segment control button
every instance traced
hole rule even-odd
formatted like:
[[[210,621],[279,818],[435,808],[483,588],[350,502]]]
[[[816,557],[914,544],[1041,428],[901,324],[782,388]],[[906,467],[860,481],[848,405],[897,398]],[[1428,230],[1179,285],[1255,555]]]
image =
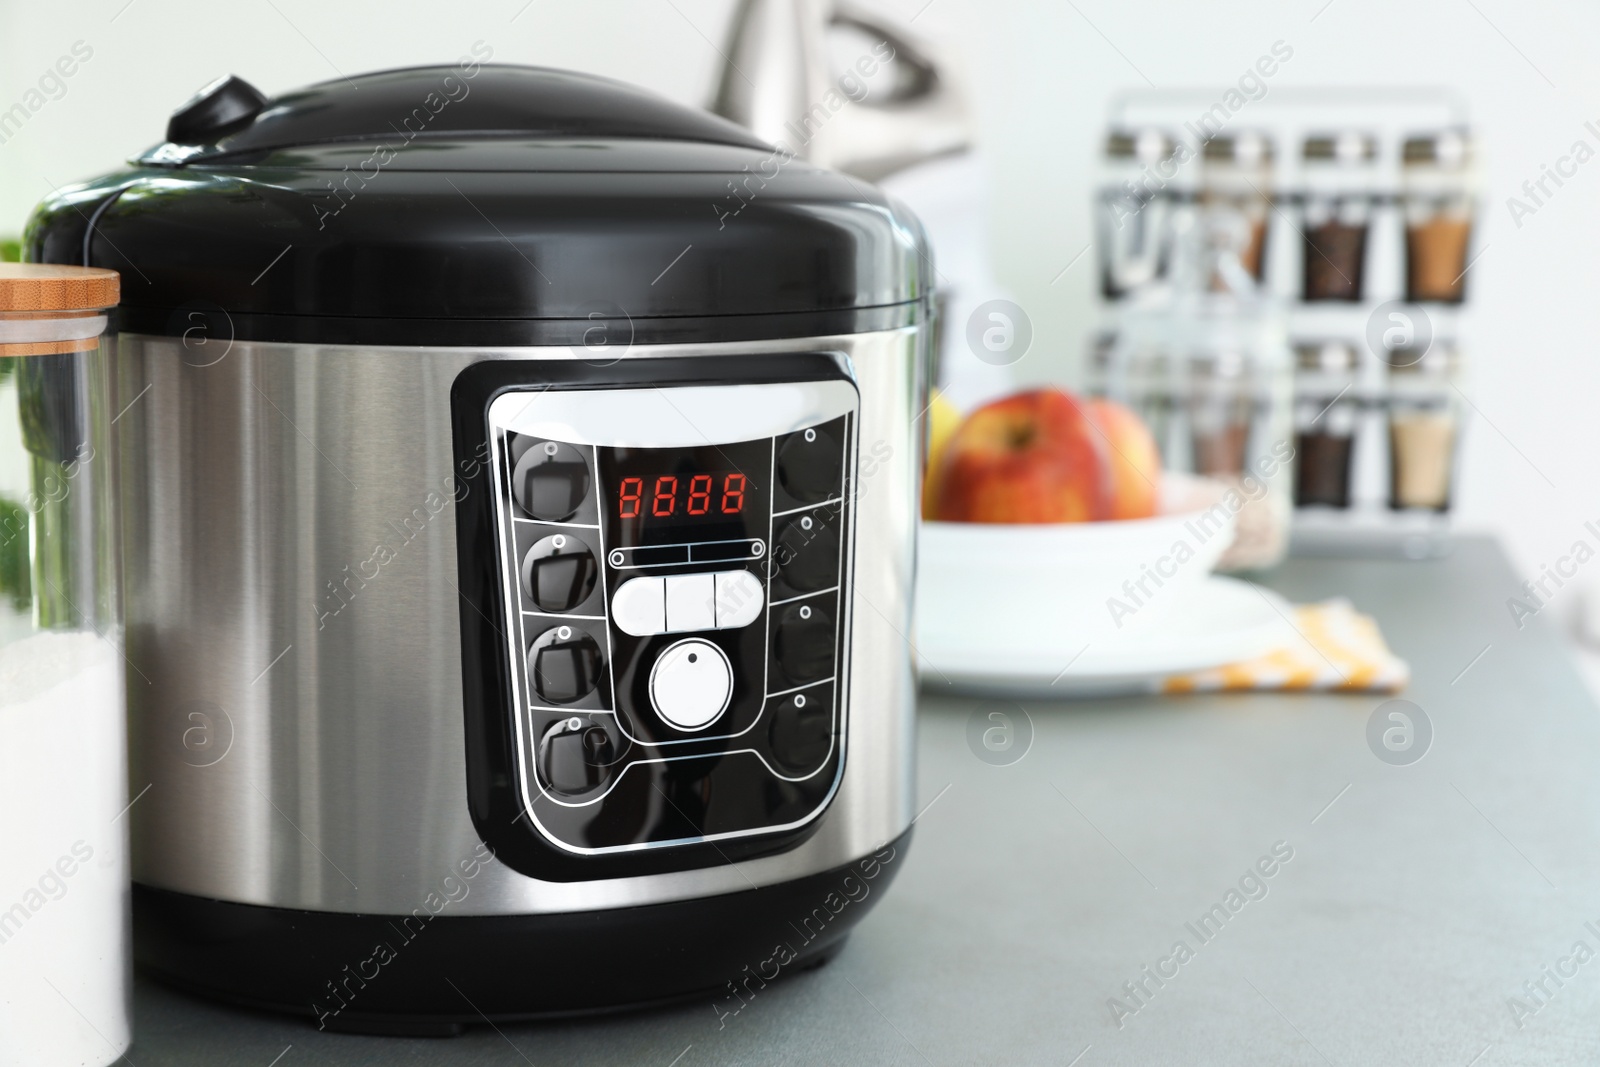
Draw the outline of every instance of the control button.
[[[572,627],[563,625],[546,630],[533,643],[528,652],[528,670],[534,690],[546,702],[556,704],[570,703],[580,699],[594,690],[600,680],[601,653],[597,643],[585,633]]]
[[[611,618],[624,633],[640,637],[669,632],[740,628],[758,619],[765,602],[765,591],[756,575],[743,570],[662,578],[642,577],[628,580],[612,595]]]
[[[747,569],[715,573],[715,626],[719,629],[739,628],[750,624],[758,618],[765,601],[764,589],[759,579]]]
[[[773,557],[783,581],[797,592],[813,592],[838,584],[840,557],[840,542],[837,517],[823,514],[824,508],[809,513],[789,517],[776,540],[777,548]]]
[[[619,747],[605,727],[578,716],[558,720],[546,729],[538,745],[540,779],[551,791],[571,795],[589,792],[609,781],[611,766],[617,762]]]
[[[575,514],[589,494],[591,480],[588,462],[583,452],[571,445],[553,441],[537,442],[525,452],[515,466],[512,481],[513,496],[522,509],[534,518],[546,521],[565,521]]]
[[[788,604],[779,609],[775,642],[775,655],[780,670],[790,685],[802,685],[828,677],[832,673],[835,639],[833,619],[822,603]]]
[[[550,612],[569,611],[590,597],[599,571],[598,562],[586,544],[574,535],[556,534],[543,538],[534,544],[524,559],[522,577],[524,590],[540,610]]]
[[[800,775],[809,773],[819,768],[832,746],[833,726],[830,686],[820,685],[782,698],[772,713],[769,735],[773,759],[784,773]]]
[[[716,594],[713,574],[671,575],[665,579],[666,632],[685,632],[714,629],[716,625],[714,606]]]
[[[680,730],[697,731],[713,723],[728,706],[732,685],[732,669],[724,652],[714,644],[700,639],[687,639],[675,643],[662,652],[652,668],[649,681],[650,694],[653,706],[664,721]]]
[[[661,578],[639,577],[628,580],[613,594],[611,606],[611,619],[624,633],[640,637],[663,633],[667,631],[665,580]]]
[[[777,458],[777,477],[780,484],[794,499],[804,502],[823,500],[839,494],[842,463],[842,448],[839,440],[828,427],[818,426],[791,434],[780,447]]]

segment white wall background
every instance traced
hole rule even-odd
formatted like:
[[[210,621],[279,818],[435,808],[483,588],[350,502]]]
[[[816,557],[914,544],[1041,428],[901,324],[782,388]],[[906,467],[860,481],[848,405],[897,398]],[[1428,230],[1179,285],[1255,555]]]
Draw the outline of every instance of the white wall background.
[[[1582,138],[1600,147],[1583,122],[1600,119],[1600,68],[1591,55],[1600,34],[1600,9],[1543,0],[1277,0],[1144,4],[1092,0],[880,0],[880,6],[963,49],[993,175],[988,212],[998,276],[1033,316],[1036,342],[1019,369],[1027,380],[1071,379],[1091,320],[1092,256],[1052,280],[1090,240],[1089,193],[1106,102],[1115,89],[1152,83],[1162,87],[1223,85],[1281,38],[1296,52],[1270,86],[1445,84],[1465,93],[1488,151],[1482,256],[1473,273],[1474,320],[1468,335],[1481,414],[1469,438],[1460,511],[1467,525],[1500,533],[1528,575],[1567,551],[1588,519],[1600,520],[1600,343],[1600,160],[1590,162],[1545,207],[1516,227],[1505,198]],[[0,0],[0,111],[17,101],[79,39],[94,49],[92,57],[0,152],[0,234],[17,233],[30,207],[53,185],[90,177],[160,139],[168,112],[219,73],[239,73],[269,94],[346,73],[452,59],[482,38],[501,60],[585,69],[641,83],[686,103],[704,103],[714,85],[732,0],[459,0],[453,3],[290,0],[91,0],[72,4]]]

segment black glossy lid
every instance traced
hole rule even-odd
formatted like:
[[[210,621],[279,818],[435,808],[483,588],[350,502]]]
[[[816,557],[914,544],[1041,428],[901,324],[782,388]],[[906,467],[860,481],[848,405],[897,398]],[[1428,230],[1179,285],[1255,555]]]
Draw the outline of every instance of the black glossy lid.
[[[909,212],[870,185],[784,157],[736,125],[616,81],[566,71],[464,63],[391,71],[328,82],[269,100],[239,78],[219,79],[171,116],[167,142],[145,152],[128,169],[52,195],[35,213],[26,239],[30,259],[122,269],[125,328],[179,334],[188,308],[223,314],[235,336],[258,339],[393,343],[541,342],[556,335],[532,322],[682,320],[673,337],[717,332],[711,318],[833,315],[844,327],[874,308],[873,323],[904,319],[880,310],[917,304],[929,289],[932,266],[921,226]]]

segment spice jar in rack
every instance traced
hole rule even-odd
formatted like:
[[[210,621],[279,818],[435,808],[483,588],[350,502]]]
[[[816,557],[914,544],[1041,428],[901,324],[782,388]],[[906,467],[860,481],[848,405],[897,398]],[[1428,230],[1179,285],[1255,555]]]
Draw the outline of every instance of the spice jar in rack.
[[[1180,198],[1178,190],[1179,172],[1190,151],[1161,129],[1113,130],[1106,140],[1102,171],[1103,180],[1096,213],[1097,245],[1099,252],[1102,296],[1116,300],[1164,276],[1171,253],[1172,216]]]
[[[1414,136],[1404,142],[1402,158],[1402,183],[1406,238],[1406,271],[1407,299],[1412,302],[1430,301],[1460,303],[1465,295],[1464,283],[1475,203],[1476,187],[1472,142],[1468,131],[1456,129]]]
[[[1243,353],[1237,350],[1199,353],[1190,362],[1189,427],[1194,473],[1235,482],[1244,472],[1255,411],[1255,398]]]
[[[1254,284],[1260,284],[1264,275],[1267,234],[1272,204],[1274,147],[1270,136],[1252,131],[1219,135],[1208,140],[1203,147],[1199,187],[1199,204],[1212,221],[1211,231],[1230,239],[1235,258]],[[1224,283],[1214,279],[1212,289],[1224,288]]]
[[[1086,395],[1092,398],[1103,399],[1121,395],[1119,367],[1117,359],[1118,333],[1113,329],[1103,329],[1093,334],[1089,340],[1084,378]]]
[[[1364,294],[1364,268],[1375,195],[1376,140],[1371,134],[1349,131],[1337,134],[1309,136],[1304,142],[1302,176],[1304,187],[1302,296],[1305,301],[1361,301]]]
[[[1098,334],[1091,354],[1087,385],[1090,396],[1107,398],[1126,405],[1139,416],[1154,438],[1166,468],[1185,469],[1187,444],[1175,448],[1174,438],[1184,421],[1176,413],[1178,384],[1174,381],[1170,328],[1170,293],[1154,293],[1151,299],[1137,299],[1119,307],[1113,328]]]
[[[1355,393],[1358,354],[1353,346],[1340,340],[1297,345],[1294,412],[1296,452],[1295,503],[1297,507],[1320,506],[1341,509],[1350,508],[1353,455],[1360,405]]]
[[[1291,504],[1292,460],[1289,359],[1279,316],[1250,303],[1225,300],[1209,302],[1209,308],[1173,334],[1183,341],[1187,431],[1191,472],[1218,480],[1229,488],[1223,502],[1237,515],[1235,541],[1218,562],[1220,570],[1262,569],[1280,562],[1287,549]]]
[[[1426,352],[1398,348],[1388,353],[1388,415],[1391,465],[1390,506],[1396,511],[1447,512],[1451,506],[1462,419],[1459,387],[1460,365],[1458,350],[1450,343],[1437,339]]]
[[[1175,373],[1171,353],[1161,346],[1146,346],[1131,353],[1128,365],[1126,403],[1144,422],[1156,443],[1166,467],[1175,467],[1172,458],[1177,450],[1173,438],[1182,431],[1183,423],[1176,394]]]

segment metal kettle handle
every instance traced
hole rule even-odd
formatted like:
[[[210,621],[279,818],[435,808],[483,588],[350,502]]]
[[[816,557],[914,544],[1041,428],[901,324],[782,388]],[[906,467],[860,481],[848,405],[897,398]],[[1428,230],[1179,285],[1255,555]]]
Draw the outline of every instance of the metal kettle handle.
[[[971,126],[957,75],[934,42],[920,43],[908,29],[846,0],[743,0],[735,11],[723,75],[711,109],[808,161],[835,168],[874,181],[928,159],[959,152],[971,145]],[[895,74],[889,91],[873,95],[838,92],[824,37],[835,27],[849,27],[889,46]]]
[[[901,105],[931,96],[939,85],[939,74],[934,61],[887,23],[879,20],[874,14],[849,5],[841,5],[832,12],[829,22],[830,26],[847,26],[880,38],[888,44],[893,51],[896,62],[904,65],[911,73],[904,86],[881,102],[868,99],[861,103],[865,106]]]

